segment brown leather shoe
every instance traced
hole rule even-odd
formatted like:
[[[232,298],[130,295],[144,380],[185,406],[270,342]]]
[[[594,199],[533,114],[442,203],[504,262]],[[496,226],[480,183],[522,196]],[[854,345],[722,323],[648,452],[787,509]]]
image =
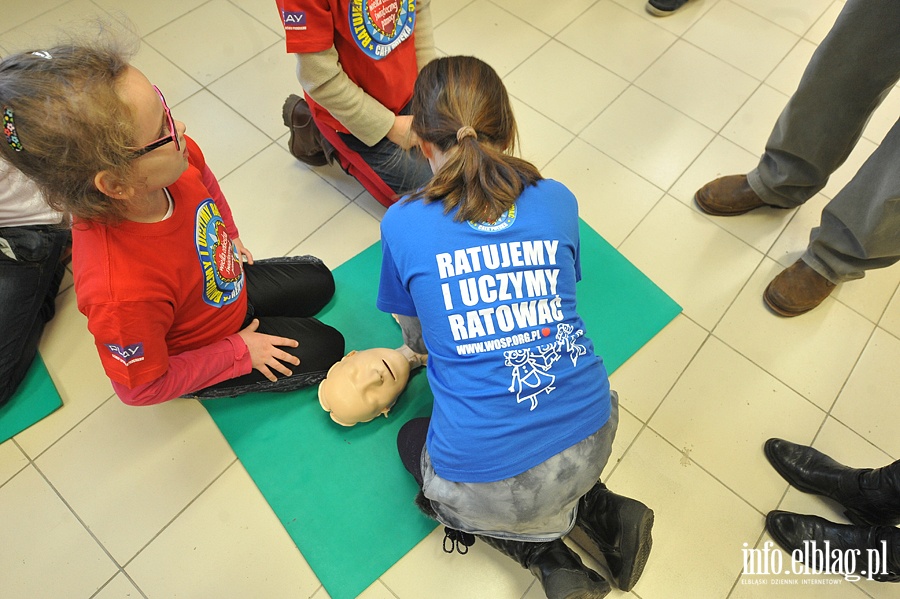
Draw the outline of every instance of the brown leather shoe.
[[[770,282],[763,295],[764,300],[770,309],[781,316],[790,317],[805,313],[813,309],[832,293],[836,285],[812,269],[801,259],[783,271]]]
[[[312,166],[322,166],[328,164],[329,158],[322,135],[313,119],[308,105],[304,98],[291,94],[285,101],[283,107],[283,122],[290,130],[290,136],[288,142],[288,147],[292,155],[299,160]]]
[[[731,216],[743,214],[760,207],[768,205],[750,188],[746,175],[728,175],[708,183],[695,193],[694,199],[700,209],[709,214],[719,216]]]

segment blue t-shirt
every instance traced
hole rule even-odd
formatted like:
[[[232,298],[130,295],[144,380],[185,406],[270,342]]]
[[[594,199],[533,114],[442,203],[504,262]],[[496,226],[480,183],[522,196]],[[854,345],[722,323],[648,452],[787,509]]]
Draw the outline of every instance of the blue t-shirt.
[[[575,285],[580,278],[578,217],[576,197],[561,183],[544,179],[526,189],[509,211],[494,223],[456,222],[440,202],[399,202],[390,207],[382,222],[383,263],[377,305],[381,311],[419,317],[429,355],[427,374],[435,400],[427,446],[436,474],[455,482],[491,482],[518,475],[589,436],[606,423],[610,412],[608,376],[576,310]]]

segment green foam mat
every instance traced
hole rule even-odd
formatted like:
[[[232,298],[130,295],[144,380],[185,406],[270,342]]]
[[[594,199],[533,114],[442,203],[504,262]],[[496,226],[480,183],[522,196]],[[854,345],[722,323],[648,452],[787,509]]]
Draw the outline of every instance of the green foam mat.
[[[396,446],[397,431],[411,418],[431,415],[432,396],[423,370],[414,373],[407,388],[388,417],[348,428],[334,424],[318,404],[316,387],[286,394],[259,394],[203,402],[205,406],[332,599],[345,599],[357,596],[436,527],[436,523],[421,515],[413,502],[418,486],[399,461]],[[678,314],[681,308],[582,221],[581,226],[582,281],[578,288],[578,305],[588,332],[611,373]],[[378,242],[334,271],[337,293],[318,318],[343,332],[348,350],[402,345],[400,330],[392,318],[375,307],[382,251]]]
[[[63,405],[62,401],[40,355],[36,355],[34,360],[21,384],[7,404],[0,408],[0,443],[4,442],[47,416]]]

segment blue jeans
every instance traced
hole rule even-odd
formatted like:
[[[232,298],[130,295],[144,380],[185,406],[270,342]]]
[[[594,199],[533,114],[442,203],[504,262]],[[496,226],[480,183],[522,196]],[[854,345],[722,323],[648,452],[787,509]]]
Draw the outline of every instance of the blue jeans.
[[[72,240],[68,230],[50,226],[0,227],[0,235],[9,245],[17,259],[13,259],[0,251],[0,406],[9,401],[23,379],[36,354],[37,346],[45,325],[55,315],[55,299],[66,268],[60,259],[63,252]]]
[[[340,137],[351,150],[359,154],[362,158],[393,191],[401,196],[418,189],[430,180],[433,175],[430,165],[418,148],[412,148],[407,151],[385,138],[373,146],[368,146],[351,134],[339,133]],[[409,104],[400,113],[409,114]]]

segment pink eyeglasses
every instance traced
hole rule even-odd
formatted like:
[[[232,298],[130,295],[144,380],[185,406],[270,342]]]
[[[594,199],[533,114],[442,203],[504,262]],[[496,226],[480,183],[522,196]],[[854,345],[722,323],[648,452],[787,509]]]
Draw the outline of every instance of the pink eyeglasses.
[[[177,134],[173,117],[163,95],[155,85],[153,87],[160,99],[167,119],[168,131],[167,135],[157,140],[152,142],[133,152],[133,157],[137,158],[170,142],[174,143],[177,151],[181,149]]]

